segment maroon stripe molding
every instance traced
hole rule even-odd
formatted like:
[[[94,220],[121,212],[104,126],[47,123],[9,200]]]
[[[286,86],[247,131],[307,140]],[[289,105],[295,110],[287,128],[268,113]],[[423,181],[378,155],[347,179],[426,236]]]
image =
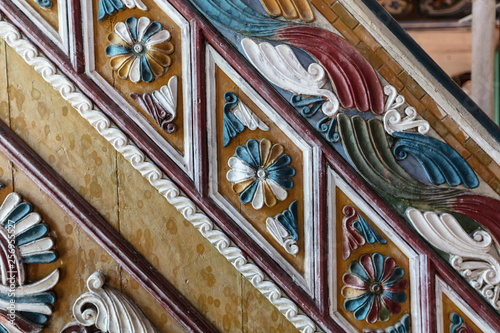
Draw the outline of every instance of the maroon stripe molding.
[[[156,271],[150,263],[128,244],[126,240],[86,201],[44,161],[36,154],[18,137],[9,129],[7,125],[0,121],[0,151],[4,154],[75,221],[101,246],[173,317],[189,332],[196,332],[201,333],[217,331],[183,296]]]
[[[428,331],[433,331],[435,326],[434,289],[434,274],[438,274],[444,281],[453,281],[453,288],[478,314],[488,320],[493,329],[500,332],[500,322],[497,314],[485,300],[481,298],[471,286],[438,255],[432,249],[386,202],[382,200],[339,154],[271,87],[233,47],[226,42],[216,31],[187,1],[169,0],[191,23],[195,48],[194,58],[198,66],[195,74],[198,80],[196,88],[198,93],[195,111],[194,132],[199,133],[198,142],[201,148],[197,157],[201,159],[201,169],[196,172],[199,189],[144,131],[126,115],[99,87],[72,65],[68,58],[61,52],[8,0],[0,0],[0,11],[27,36],[104,112],[138,145],[165,174],[169,177],[259,266],[314,320],[326,331],[338,332],[343,331],[328,313],[327,267],[328,261],[326,239],[327,235],[326,202],[322,201],[317,208],[321,217],[315,228],[316,236],[321,252],[317,266],[318,277],[316,289],[317,293],[316,300],[311,299],[301,288],[297,288],[292,278],[247,235],[207,196],[207,146],[205,129],[206,123],[206,111],[204,50],[207,43],[213,46],[235,69],[271,106],[313,146],[318,147],[323,153],[324,158],[345,181],[353,186],[358,192],[393,228],[402,237],[418,252],[427,257],[429,275],[422,277],[423,281],[420,287],[425,289],[429,301],[422,300],[421,304],[429,318]],[[326,188],[324,164],[319,179],[322,188]],[[84,64],[83,54],[79,54],[77,64]]]

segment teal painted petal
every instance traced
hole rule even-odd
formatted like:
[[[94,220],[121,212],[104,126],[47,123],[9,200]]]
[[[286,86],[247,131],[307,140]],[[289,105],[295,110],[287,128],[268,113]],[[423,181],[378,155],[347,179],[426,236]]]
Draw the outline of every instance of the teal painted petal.
[[[364,305],[369,301],[372,299],[372,295],[368,292],[358,297],[353,299],[349,299],[344,302],[344,307],[347,311],[352,312],[356,311],[359,308]]]
[[[54,252],[49,252],[45,253],[37,254],[26,256],[25,258],[23,255],[23,261],[26,263],[47,263],[54,262],[57,258],[57,254]]]
[[[126,20],[126,24],[128,27],[128,29],[133,40],[136,41],[137,41],[137,19],[134,17],[130,17]]]
[[[19,246],[23,245],[38,239],[42,237],[48,233],[48,228],[46,225],[42,224],[37,224],[28,229],[20,234],[16,239],[16,245]]]
[[[16,297],[14,298],[16,303],[21,303],[25,304],[30,303],[55,304],[54,303],[56,299],[54,293],[50,292],[43,292],[41,293],[35,294],[33,295],[20,297]],[[10,297],[6,294],[0,294],[0,299],[6,302],[9,302],[12,298]]]
[[[277,170],[289,165],[291,162],[292,161],[290,156],[287,154],[283,154],[270,166],[267,169],[268,172],[275,170]]]
[[[143,42],[147,42],[151,36],[162,30],[162,26],[159,22],[155,21],[153,21],[149,26],[145,32],[142,40]]]
[[[297,210],[298,206],[297,200],[295,200],[290,206],[288,210],[286,210],[281,214],[277,215],[277,219],[289,233],[291,235],[292,235],[294,240],[297,241],[299,237],[298,232],[298,214]]]
[[[434,184],[438,185],[445,182],[451,186],[456,186],[462,184],[469,188],[474,188],[479,185],[479,181],[474,171],[467,162],[457,151],[447,144],[435,138],[423,135],[419,133],[403,132],[396,132],[392,135],[398,139],[393,149],[394,155],[399,159],[405,158],[407,153],[412,154],[422,166],[430,181]]]
[[[153,74],[152,70],[146,56],[141,56],[140,59],[140,68],[141,78],[143,81],[148,83],[153,81],[155,78]]]
[[[381,282],[383,277],[384,257],[379,253],[375,253],[373,254],[372,255],[372,262],[373,264],[375,281]]]
[[[407,296],[405,292],[400,292],[394,293],[396,292],[385,291],[382,295],[383,298],[387,298],[397,303],[401,303],[400,304],[406,301],[407,300]]]
[[[245,128],[243,124],[230,112],[226,113],[227,112],[224,112],[223,119],[223,146],[226,147],[228,146],[232,138],[236,137],[239,133],[243,132]]]
[[[50,0],[35,0],[36,3],[40,6],[47,9],[52,7],[52,1]]]
[[[282,167],[278,169],[271,170],[267,169],[269,175],[271,176],[271,175],[275,178],[281,178],[286,179],[295,176],[296,172],[294,167],[290,166],[285,166],[287,167]]]
[[[256,162],[249,153],[247,147],[243,146],[238,146],[236,149],[235,153],[238,158],[243,162],[248,165],[256,169],[260,166]]]
[[[19,312],[23,315],[22,316],[31,321],[40,324],[44,324],[47,322],[48,318],[48,317],[42,314],[37,313],[25,312]]]
[[[237,32],[254,36],[272,36],[277,29],[288,24],[282,21],[273,19],[257,12],[240,0],[190,0],[209,20],[218,23],[227,28]]]
[[[105,18],[109,15],[111,15],[117,11],[122,10],[124,6],[123,7],[123,3],[119,0],[99,0],[98,13],[98,19],[99,21],[104,19]]]
[[[259,144],[258,140],[253,139],[251,139],[246,143],[247,149],[250,155],[255,162],[256,166],[260,166],[262,165],[262,161],[260,153]]]
[[[26,216],[32,211],[32,207],[29,203],[23,202],[21,204],[17,205],[11,213],[5,218],[6,225],[15,224],[17,223]]]
[[[254,196],[258,186],[259,181],[254,181],[251,185],[246,188],[240,195],[240,201],[244,204],[250,203],[252,200]]]
[[[108,45],[105,50],[107,56],[110,57],[118,55],[129,54],[133,53],[131,52],[133,51],[129,48],[124,46],[118,45]]]
[[[270,179],[276,182],[277,183],[286,190],[288,190],[292,189],[294,184],[292,180],[288,179],[280,178],[282,177],[277,177],[273,174],[269,174],[268,177]]]
[[[351,262],[349,269],[353,275],[357,276],[358,277],[367,282],[371,280],[363,268],[356,259],[355,261]]]
[[[380,234],[380,233],[373,228],[361,215],[359,215],[359,219],[353,223],[353,225],[362,235],[365,239],[368,244],[373,244],[376,242],[380,244],[386,244],[387,242]]]
[[[401,280],[403,278],[404,274],[404,270],[400,267],[396,267],[394,270],[394,271],[387,281],[384,281],[384,285],[389,287],[395,284]]]
[[[4,328],[5,327],[0,324],[0,333],[9,333],[9,331],[8,330]]]

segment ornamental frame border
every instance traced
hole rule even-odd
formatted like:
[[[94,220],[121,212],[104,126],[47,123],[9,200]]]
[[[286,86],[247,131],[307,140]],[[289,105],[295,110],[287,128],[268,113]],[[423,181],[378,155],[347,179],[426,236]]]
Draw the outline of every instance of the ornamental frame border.
[[[314,263],[318,252],[314,248],[314,229],[315,221],[314,210],[313,177],[307,177],[314,174],[318,176],[314,169],[313,164],[317,164],[319,157],[312,147],[299,137],[295,130],[287,123],[269,105],[231,66],[209,43],[205,48],[206,62],[206,95],[208,99],[206,113],[209,126],[207,131],[208,137],[209,179],[209,195],[220,205],[225,208],[232,219],[237,221],[240,226],[276,261],[281,265],[284,269],[311,297],[315,299],[314,290],[315,276]],[[218,169],[217,152],[222,147],[217,147],[215,119],[216,113],[222,111],[216,109],[215,86],[215,66],[219,67],[259,108],[302,152],[304,168],[303,172],[304,194],[304,235],[305,241],[304,276],[299,273],[274,247],[271,243],[264,238],[233,206],[219,191],[217,175],[216,174]]]
[[[193,78],[191,66],[192,58],[192,38],[191,27],[188,20],[169,3],[165,0],[154,0],[157,5],[162,9],[164,13],[178,25],[181,30],[181,42],[176,45],[180,45],[182,56],[182,75],[181,79],[183,91],[183,122],[182,126],[184,131],[184,157],[165,139],[156,131],[145,117],[125,99],[119,91],[108,83],[108,81],[95,69],[95,54],[93,4],[92,0],[87,0],[82,3],[83,50],[85,61],[85,71],[90,78],[107,94],[112,97],[121,109],[148,134],[164,152],[169,155],[176,164],[192,179],[197,168],[194,164],[193,149],[193,116],[192,87]]]
[[[422,259],[426,256],[416,252],[410,244],[400,237],[397,233],[360,195],[356,190],[352,188],[328,165],[326,174],[328,184],[327,199],[329,201],[328,210],[328,221],[332,221],[336,214],[335,192],[337,187],[358,206],[360,212],[370,219],[394,244],[406,257],[409,262],[409,270],[407,278],[410,284],[410,309],[418,309],[422,300],[421,287],[426,281],[420,282],[419,276],[428,273],[422,269]],[[330,315],[339,321],[348,332],[357,330],[343,317],[338,312],[337,303],[339,295],[337,293],[337,284],[340,280],[336,280],[337,273],[337,250],[339,247],[335,245],[337,237],[337,230],[336,226],[329,223],[329,261],[331,264],[329,271],[329,281],[331,302]],[[411,322],[412,332],[426,332],[423,322],[422,313],[418,311],[411,311]]]
[[[435,290],[436,300],[436,304],[435,308],[436,314],[441,314],[437,316],[437,333],[444,333],[448,332],[444,326],[443,316],[446,315],[443,311],[443,299],[442,294],[446,295],[457,307],[467,315],[469,319],[481,329],[483,333],[495,333],[495,331],[485,322],[483,318],[474,311],[466,306],[465,302],[463,300],[456,292],[453,288],[446,284],[443,280],[436,276]]]

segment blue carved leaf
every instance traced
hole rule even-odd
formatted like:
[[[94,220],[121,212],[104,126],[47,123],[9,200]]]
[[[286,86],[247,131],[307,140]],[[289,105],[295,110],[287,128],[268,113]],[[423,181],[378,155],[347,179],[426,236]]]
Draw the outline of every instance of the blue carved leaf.
[[[102,20],[108,16],[111,15],[117,11],[121,10],[124,8],[123,3],[119,0],[99,0],[98,15],[98,21]]]
[[[240,0],[191,0],[192,3],[207,17],[211,20],[218,23],[226,28],[245,34],[252,36],[272,36],[277,29],[286,25],[284,21],[274,20],[269,17],[255,11]]]
[[[232,92],[226,92],[224,96],[226,102],[223,109],[223,146],[226,147],[229,145],[231,139],[235,137],[238,134],[244,131],[245,127],[244,126],[237,117],[233,115],[230,111],[232,109],[238,104],[238,97]]]
[[[457,151],[447,144],[434,138],[417,133],[403,132],[394,132],[393,136],[398,139],[394,146],[393,151],[396,158],[400,160],[406,158],[407,154],[411,154],[421,165],[424,169],[429,179],[433,184],[438,185],[446,183],[451,186],[456,186],[462,184],[469,188],[474,188],[479,185],[479,181],[473,170]]]
[[[280,223],[288,232],[291,236],[292,235],[294,240],[297,241],[299,237],[298,232],[298,204],[296,200],[291,203],[290,207],[282,213],[277,216],[276,218]]]
[[[387,242],[364,218],[360,215],[359,214],[359,219],[353,223],[353,225],[356,229],[364,238],[368,244],[372,244],[376,242],[380,244],[386,244]]]

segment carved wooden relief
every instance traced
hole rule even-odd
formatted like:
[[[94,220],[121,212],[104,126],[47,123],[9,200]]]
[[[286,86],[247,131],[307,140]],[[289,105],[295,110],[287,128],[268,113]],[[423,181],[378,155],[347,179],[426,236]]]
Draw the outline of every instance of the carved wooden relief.
[[[206,244],[217,257],[244,277],[215,295],[183,298],[189,288],[176,280],[182,265],[169,271],[150,247],[168,248],[169,242],[144,242],[142,231],[134,235],[131,227],[114,227],[52,170],[46,161],[42,161],[5,125],[0,123],[0,149],[62,207],[185,329],[198,332],[248,330],[258,318],[247,305],[250,298],[243,288],[251,288],[262,295],[280,318],[301,332],[338,331],[385,332],[473,332],[498,330],[500,258],[498,252],[500,205],[499,130],[480,117],[462,93],[454,90],[401,34],[375,0],[350,1],[132,0],[61,1],[29,5],[45,15],[36,16],[19,0],[12,4],[0,0],[0,37],[31,66],[93,127],[144,179],[148,187],[162,199],[161,204],[175,209],[204,244],[195,244],[186,236],[185,249],[204,259]],[[76,301],[74,315],[77,322],[69,324],[64,331],[92,332],[157,331],[130,299],[104,284],[104,277],[97,273],[89,279],[89,291]],[[162,216],[150,215],[147,221],[136,218],[156,241],[172,229]],[[465,3],[459,1],[426,5],[430,15],[450,15]],[[409,14],[418,4],[412,0],[383,4],[399,15]],[[212,323],[224,297],[239,300],[225,306],[247,319],[226,312],[223,323]],[[183,283],[215,284],[214,266],[202,268],[198,278]],[[101,311],[101,305],[109,301],[123,311]],[[143,207],[138,204],[118,214],[138,214]],[[42,248],[50,252],[52,243],[41,236]],[[118,199],[134,197],[134,188],[129,188]],[[73,9],[64,21],[58,11]],[[27,16],[19,16],[14,8],[20,8]]]

